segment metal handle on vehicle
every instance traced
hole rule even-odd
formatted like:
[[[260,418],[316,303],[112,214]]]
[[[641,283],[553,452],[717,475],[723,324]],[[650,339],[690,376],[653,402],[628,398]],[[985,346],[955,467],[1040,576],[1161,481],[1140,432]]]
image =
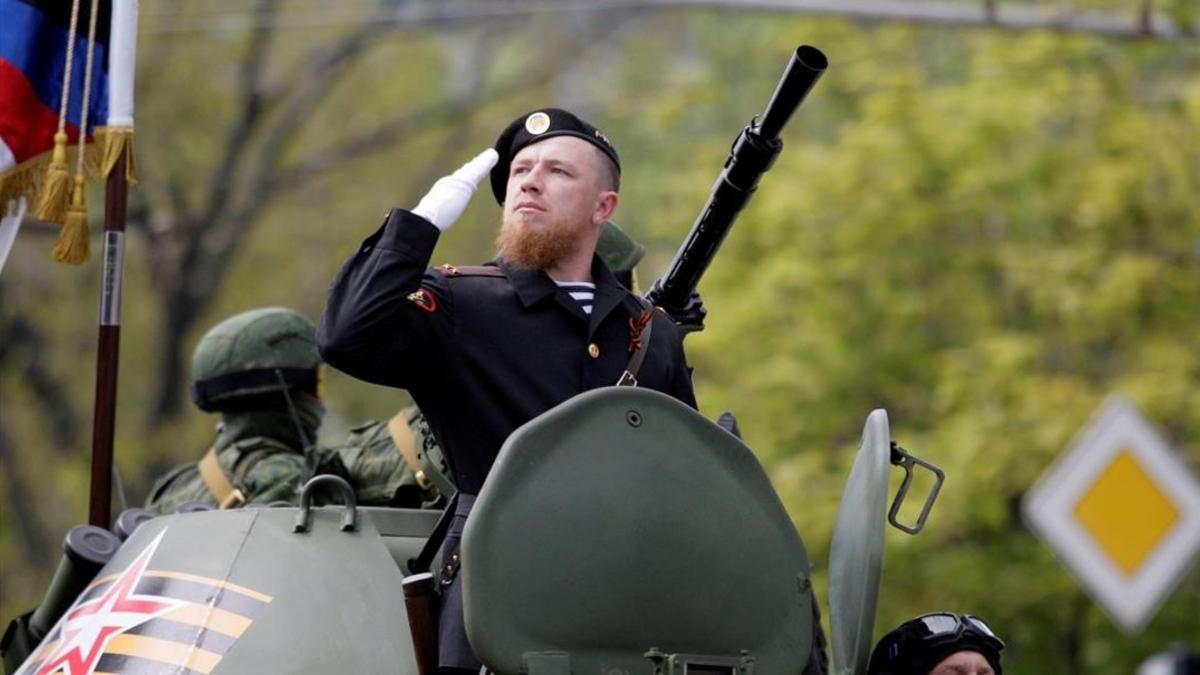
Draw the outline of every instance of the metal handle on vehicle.
[[[354,491],[347,481],[337,475],[325,474],[310,479],[303,487],[300,502],[299,511],[293,529],[293,533],[305,533],[310,529],[312,501],[313,497],[323,487],[335,487],[341,496],[344,508],[340,531],[349,532],[357,530],[357,504]]]
[[[888,513],[888,522],[896,528],[909,534],[915,535],[923,529],[924,525],[944,481],[944,472],[938,467],[912,455],[893,441],[891,445],[891,464],[902,467],[905,472],[905,476]],[[914,466],[919,466],[935,474],[936,481],[925,501],[916,523],[911,526],[903,524],[898,520],[897,515],[912,483]]]

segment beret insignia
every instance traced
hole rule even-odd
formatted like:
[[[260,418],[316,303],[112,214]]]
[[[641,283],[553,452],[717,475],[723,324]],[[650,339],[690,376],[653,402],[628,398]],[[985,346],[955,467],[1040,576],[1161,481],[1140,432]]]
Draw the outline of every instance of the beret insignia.
[[[525,121],[525,128],[530,134],[539,135],[547,131],[550,126],[550,117],[544,112],[539,111],[528,116]]]

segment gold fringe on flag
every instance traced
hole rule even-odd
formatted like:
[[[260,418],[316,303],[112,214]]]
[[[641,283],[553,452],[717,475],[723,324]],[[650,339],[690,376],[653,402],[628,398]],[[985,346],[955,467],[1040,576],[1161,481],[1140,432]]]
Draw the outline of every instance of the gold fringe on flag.
[[[0,174],[0,204],[25,196],[31,206],[39,201],[42,189],[46,182],[48,167],[52,160],[52,152],[44,152],[9,169]],[[94,143],[85,146],[85,169],[88,180],[93,180],[99,176],[101,147]],[[78,151],[76,147],[67,146],[66,151],[67,158],[65,163],[68,167],[73,163]],[[69,205],[69,190],[66,201]],[[71,179],[68,174],[68,187]]]
[[[126,158],[126,181],[131,184],[136,183],[136,171],[134,159],[134,131],[132,127],[95,127],[94,132],[95,145],[99,150],[100,162],[99,175],[105,177],[111,173],[123,153]]]
[[[44,181],[33,210],[34,216],[45,222],[64,223],[71,196],[71,184],[67,161],[67,134],[61,131],[55,134],[53,153]]]
[[[50,158],[48,154],[44,153],[12,168],[0,175],[0,204],[4,204],[11,200],[26,197],[30,203],[34,203],[41,187]]]
[[[74,176],[74,184],[71,200],[59,238],[52,251],[52,255],[56,261],[72,264],[81,264],[90,258],[90,236],[87,219],[85,178],[81,173]]]

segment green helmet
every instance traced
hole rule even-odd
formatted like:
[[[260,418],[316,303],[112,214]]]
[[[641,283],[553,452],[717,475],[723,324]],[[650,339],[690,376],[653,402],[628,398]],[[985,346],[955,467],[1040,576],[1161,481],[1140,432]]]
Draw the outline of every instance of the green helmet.
[[[603,223],[596,247],[596,253],[614,274],[620,283],[630,290],[636,291],[636,285],[634,269],[644,255],[645,251],[644,247],[637,243],[614,222],[610,220]]]
[[[294,389],[316,393],[321,362],[316,345],[314,324],[301,314],[283,307],[269,307],[244,312],[227,319],[210,330],[202,337],[193,354],[192,369],[192,397],[197,407],[207,411],[218,411],[241,408],[258,401],[262,395]]]
[[[596,253],[613,272],[624,272],[631,271],[640,261],[644,255],[645,249],[635,241],[614,222],[610,220],[603,223],[596,247]]]

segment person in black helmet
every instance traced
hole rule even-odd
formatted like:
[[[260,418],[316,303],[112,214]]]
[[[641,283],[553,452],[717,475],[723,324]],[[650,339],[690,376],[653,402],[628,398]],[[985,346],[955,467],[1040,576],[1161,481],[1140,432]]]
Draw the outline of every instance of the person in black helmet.
[[[871,655],[866,675],[1002,675],[1001,653],[1005,645],[984,621],[977,616],[945,612],[922,615],[901,624],[878,641]]]

